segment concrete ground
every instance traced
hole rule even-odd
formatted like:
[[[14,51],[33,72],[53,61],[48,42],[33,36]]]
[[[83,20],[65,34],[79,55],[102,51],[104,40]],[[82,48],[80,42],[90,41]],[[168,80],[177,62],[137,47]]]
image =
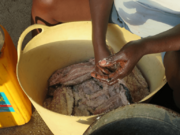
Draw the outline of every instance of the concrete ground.
[[[32,0],[0,0],[0,25],[1,25],[7,30],[11,37],[15,46],[16,48],[17,46],[18,40],[22,32],[30,25],[31,25],[31,10]],[[52,135],[52,133],[46,125],[36,110],[34,110],[30,122],[22,126],[16,127],[12,127],[8,128],[0,129],[0,135]],[[1,31],[0,34],[0,51],[3,44],[3,37]],[[31,34],[27,34],[29,35],[25,38],[24,44],[26,44],[31,38]],[[0,116],[1,118],[1,113]]]

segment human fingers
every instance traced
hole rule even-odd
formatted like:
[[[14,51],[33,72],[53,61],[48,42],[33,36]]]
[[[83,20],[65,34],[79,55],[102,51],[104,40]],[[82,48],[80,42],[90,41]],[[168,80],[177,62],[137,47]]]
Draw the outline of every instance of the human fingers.
[[[113,66],[116,62],[115,61],[111,61],[105,58],[106,59],[104,59],[100,61],[99,60],[99,65],[102,67],[109,67]]]
[[[99,61],[99,65],[102,67],[111,67],[116,63],[117,59],[116,53],[115,55],[111,55],[110,57],[106,58],[102,59],[104,60]]]
[[[123,61],[118,61],[116,64],[116,70],[114,70],[110,75],[109,73],[109,78],[113,78],[113,76],[119,75],[117,74],[121,72],[120,71],[124,68],[125,68],[125,66],[127,62]]]
[[[123,78],[126,72],[125,73],[126,70],[121,67],[119,67],[116,71],[110,74],[109,76],[110,82],[109,80],[110,83],[115,81],[116,80]]]
[[[102,73],[106,74],[110,74],[111,72],[106,68],[105,67],[103,68],[98,65],[97,66],[101,71]]]
[[[104,75],[103,73],[95,71],[94,70],[91,74],[91,76],[97,79],[102,80],[107,80],[108,79],[108,75]]]
[[[119,71],[123,69],[120,67],[119,68],[115,70],[115,71],[110,74],[109,75],[110,80],[111,79],[115,77],[115,76],[119,76],[117,75],[121,72]]]
[[[100,75],[96,72],[94,70],[91,74],[91,76],[97,79],[101,82],[105,83],[109,85],[113,85],[118,82],[118,80],[110,81],[109,77],[106,75]]]

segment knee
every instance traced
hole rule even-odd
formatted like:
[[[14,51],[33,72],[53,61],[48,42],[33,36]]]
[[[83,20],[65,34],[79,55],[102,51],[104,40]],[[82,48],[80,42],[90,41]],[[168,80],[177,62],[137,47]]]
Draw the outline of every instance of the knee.
[[[44,8],[49,8],[53,6],[57,1],[58,0],[33,0],[33,2],[32,7],[37,8],[41,8],[39,7]]]
[[[31,10],[32,14],[31,13],[32,17],[32,23],[34,24],[38,23],[40,24],[44,24],[50,26],[52,24],[57,23],[54,21],[53,14],[53,10],[56,5],[56,4],[58,0],[33,0],[32,7],[32,12]]]
[[[174,99],[175,102],[177,107],[180,108],[180,51],[174,51],[170,52],[167,52],[164,58],[165,73],[166,75],[167,81],[170,87],[173,91],[173,95]]]
[[[172,52],[167,52],[165,55],[164,60],[165,72],[167,80],[170,86],[173,88],[175,84],[179,84],[180,80],[180,52],[178,51],[170,51]]]
[[[54,2],[55,4],[57,0],[33,0],[32,7],[32,13],[41,12],[45,12],[51,9],[52,9],[52,8],[54,4]]]
[[[31,12],[31,24],[42,24],[44,25],[51,26],[51,24],[55,23],[52,17],[52,14],[51,14],[53,7],[57,1],[58,0],[33,0]],[[33,30],[32,34],[33,32],[33,37],[39,33],[41,31],[37,30]]]

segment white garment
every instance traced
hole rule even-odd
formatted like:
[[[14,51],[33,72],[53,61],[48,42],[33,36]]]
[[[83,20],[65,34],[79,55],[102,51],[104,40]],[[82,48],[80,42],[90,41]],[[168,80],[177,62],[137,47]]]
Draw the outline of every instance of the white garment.
[[[115,0],[114,3],[117,11],[119,15],[129,28],[131,32],[141,37],[145,37],[155,35],[165,31],[172,28],[177,25],[180,24],[180,0]]]

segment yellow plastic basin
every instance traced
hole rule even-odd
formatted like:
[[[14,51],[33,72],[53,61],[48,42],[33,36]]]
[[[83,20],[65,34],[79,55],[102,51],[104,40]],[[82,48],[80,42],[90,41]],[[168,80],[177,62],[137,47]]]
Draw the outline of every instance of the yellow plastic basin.
[[[92,31],[91,22],[74,22],[70,23],[67,23],[51,27],[46,26],[37,24],[29,27],[24,31],[20,37],[18,44],[18,54],[17,75],[20,84],[22,88],[29,98],[43,119],[51,130],[55,135],[81,135],[96,118],[97,116],[82,117],[68,116],[56,113],[46,109],[42,105],[44,100],[47,93],[45,89],[47,85],[47,81],[51,74],[56,70],[72,64],[86,60],[94,56],[93,48],[91,39],[92,35]],[[149,96],[145,97],[142,101],[148,99],[154,95],[166,82],[164,68],[162,63],[160,54],[155,54],[151,55],[146,55],[139,61],[138,65],[141,70],[147,79],[150,86],[150,90],[151,92]],[[139,39],[139,37],[113,24],[109,24],[107,34],[107,44],[111,46],[117,53],[123,45],[129,41]],[[23,50],[21,49],[24,38],[30,31],[38,28],[42,29],[42,33],[39,34],[30,41]]]

